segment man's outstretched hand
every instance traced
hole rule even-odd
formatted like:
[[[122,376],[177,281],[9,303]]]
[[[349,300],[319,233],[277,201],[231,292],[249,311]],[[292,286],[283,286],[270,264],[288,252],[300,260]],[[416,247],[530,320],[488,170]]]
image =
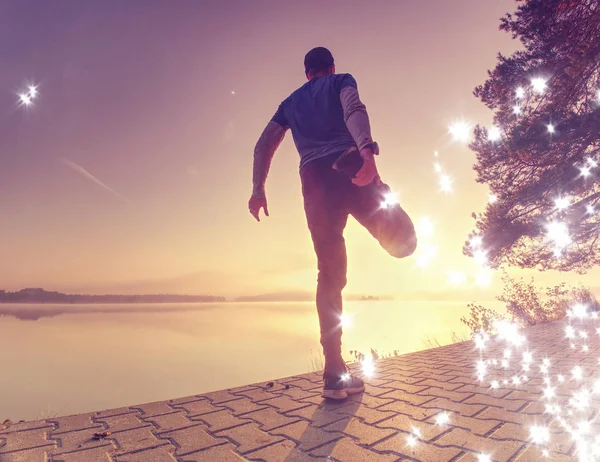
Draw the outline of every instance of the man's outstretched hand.
[[[363,148],[360,152],[360,154],[363,159],[363,165],[356,175],[352,182],[358,186],[365,186],[370,184],[375,181],[377,184],[382,183],[380,179],[375,162],[374,155],[373,151],[369,148]]]
[[[269,216],[266,197],[263,193],[258,193],[254,192],[251,197],[249,201],[248,206],[250,212],[254,217],[258,221],[260,221],[259,213],[261,208],[263,207],[265,216]]]

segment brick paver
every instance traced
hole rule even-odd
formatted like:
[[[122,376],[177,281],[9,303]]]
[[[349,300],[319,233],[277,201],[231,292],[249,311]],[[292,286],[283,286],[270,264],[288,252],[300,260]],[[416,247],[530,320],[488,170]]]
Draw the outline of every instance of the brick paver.
[[[592,432],[599,431],[600,399],[599,338],[594,321],[589,320],[594,329],[586,339],[579,333],[572,340],[574,347],[564,340],[567,321],[554,322],[520,331],[527,337],[527,350],[536,354],[531,364],[523,366],[521,349],[513,348],[513,356],[503,370],[498,364],[506,353],[496,340],[490,341],[489,349],[480,352],[471,341],[376,361],[375,377],[367,379],[366,392],[339,403],[325,402],[320,396],[320,373],[314,373],[200,395],[32,422],[22,422],[0,427],[0,462],[59,461],[147,462],[238,461],[247,460],[283,462],[330,461],[430,461],[462,462],[483,460],[517,462],[544,460],[578,460],[577,443],[557,422],[570,416],[564,409],[566,404],[581,400],[580,418],[590,419]],[[478,359],[498,360],[492,371],[499,382],[496,388],[490,388],[491,379],[480,382],[477,376]],[[553,371],[545,377],[540,366],[543,358],[550,358]],[[534,440],[536,426],[543,426],[548,441]],[[563,405],[561,417],[549,413],[548,403]],[[573,395],[583,387],[590,392],[586,395]],[[354,364],[351,369],[360,373],[360,365]],[[576,366],[583,367],[578,378]],[[99,438],[94,433],[107,432]]]

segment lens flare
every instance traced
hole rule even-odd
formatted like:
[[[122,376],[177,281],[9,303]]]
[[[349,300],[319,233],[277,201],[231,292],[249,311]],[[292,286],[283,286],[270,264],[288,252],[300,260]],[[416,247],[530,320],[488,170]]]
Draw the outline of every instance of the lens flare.
[[[21,104],[25,106],[29,106],[33,104],[34,98],[35,100],[38,95],[38,91],[37,86],[33,85],[29,85],[27,91],[19,94],[19,100]]]
[[[533,88],[533,90],[537,93],[544,93],[546,90],[547,84],[547,80],[543,78],[539,77],[531,80],[531,84]]]
[[[583,167],[579,167],[580,173],[581,176],[585,178],[589,177],[591,174],[591,167],[589,166],[581,166]]]
[[[546,226],[547,232],[547,238],[555,244],[556,250],[561,251],[569,245],[572,241],[569,233],[567,224],[563,222],[553,221]]]
[[[454,140],[463,143],[465,143],[469,141],[471,134],[472,127],[471,124],[463,120],[461,120],[452,123],[448,128],[449,133],[450,133]]]
[[[442,426],[440,425],[445,425],[449,423],[450,419],[448,413],[444,412],[443,412],[436,417],[436,424]]]
[[[540,426],[531,426],[530,429],[530,436],[532,440],[535,444],[544,444],[550,441],[550,433],[548,428]]]
[[[435,225],[429,217],[422,217],[416,225],[416,229],[417,235],[421,238],[426,237],[424,238],[432,237],[435,232]]]
[[[437,248],[435,245],[428,243],[421,243],[417,248],[415,256],[416,262],[416,266],[421,268],[428,267],[432,262],[437,254]]]
[[[479,249],[481,246],[483,241],[482,236],[476,235],[469,240],[469,245],[474,249]]]
[[[364,375],[369,378],[373,377],[373,376],[375,372],[375,363],[372,356],[368,354],[361,362],[362,370]]]
[[[353,323],[352,316],[346,313],[343,313],[341,316],[340,323],[343,329],[344,328],[349,328],[351,327]]]
[[[23,105],[28,106],[32,103],[32,99],[29,94],[20,94],[19,96],[20,100]]]
[[[388,192],[390,193],[385,194],[383,201],[381,205],[382,208],[390,208],[398,204],[398,193],[392,192]]]
[[[590,415],[595,415],[597,407],[597,400],[600,393],[600,378],[595,378],[597,366],[592,366],[592,370],[585,370],[583,366],[590,363],[579,363],[584,357],[569,357],[569,361],[574,361],[567,376],[553,372],[553,359],[544,356],[537,365],[532,353],[527,346],[527,340],[517,324],[502,320],[493,323],[493,328],[498,335],[490,336],[482,331],[473,337],[478,349],[474,363],[476,377],[481,381],[488,381],[492,390],[497,389],[501,386],[510,390],[517,390],[526,382],[528,388],[540,387],[538,392],[528,389],[527,393],[539,394],[538,402],[550,418],[540,419],[540,416],[529,415],[530,422],[523,422],[528,425],[530,442],[538,446],[542,455],[548,455],[548,445],[558,443],[552,440],[559,435],[559,430],[569,435],[574,443],[573,459],[582,462],[590,462],[599,460],[600,452],[600,437],[595,419],[590,420]],[[592,329],[600,329],[595,322],[598,318],[588,304],[577,302],[570,305],[567,310],[567,324],[564,329],[565,337],[571,348],[585,352],[590,350],[586,342]],[[528,375],[518,373],[508,377],[509,371],[515,369],[515,354],[522,354],[521,367],[523,371],[539,369],[542,375],[538,383],[528,382]],[[555,369],[562,370],[568,365],[559,347],[559,356]],[[549,425],[543,425],[540,421],[546,421]]]
[[[566,210],[570,205],[570,200],[564,197],[560,197],[555,200],[555,205],[556,209],[561,210],[559,211]]]
[[[502,136],[502,133],[499,127],[495,126],[493,126],[489,128],[487,132],[487,136],[489,141],[494,142],[500,140]]]
[[[449,175],[445,174],[441,174],[439,179],[441,192],[442,191],[446,193],[452,192],[453,188],[453,180]]]

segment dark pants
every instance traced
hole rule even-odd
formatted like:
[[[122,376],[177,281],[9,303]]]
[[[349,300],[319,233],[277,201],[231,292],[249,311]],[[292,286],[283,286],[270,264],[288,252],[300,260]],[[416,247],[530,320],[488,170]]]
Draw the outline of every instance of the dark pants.
[[[386,194],[392,192],[386,184],[372,184],[362,187],[354,185],[348,177],[334,170],[331,166],[336,156],[331,156],[312,161],[304,166],[300,171],[306,216],[318,261],[318,277],[316,299],[326,371],[338,367],[342,363],[341,348],[341,337],[342,291],[346,284],[347,262],[345,243],[343,232],[350,214],[370,232],[390,255],[399,258],[410,256],[415,250],[417,239],[412,221],[398,203],[384,209],[382,203]]]

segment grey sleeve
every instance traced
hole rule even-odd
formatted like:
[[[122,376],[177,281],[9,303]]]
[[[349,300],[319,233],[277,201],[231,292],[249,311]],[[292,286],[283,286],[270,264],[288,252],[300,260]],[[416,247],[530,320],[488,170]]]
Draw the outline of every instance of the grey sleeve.
[[[274,121],[270,121],[265,128],[256,144],[254,151],[253,174],[253,187],[254,191],[260,192],[264,187],[272,159],[277,149],[284,138],[287,128]]]
[[[355,141],[359,149],[372,142],[371,132],[369,119],[366,107],[360,100],[357,88],[350,86],[345,86],[340,93],[340,97],[343,109],[345,122],[348,129]]]

